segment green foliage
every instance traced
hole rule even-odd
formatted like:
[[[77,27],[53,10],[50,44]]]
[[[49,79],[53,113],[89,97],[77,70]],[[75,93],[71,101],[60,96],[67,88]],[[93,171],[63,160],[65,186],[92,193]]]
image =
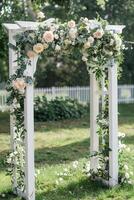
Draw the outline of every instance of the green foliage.
[[[57,97],[55,99],[51,99],[49,102],[45,96],[39,97],[39,96],[35,98],[35,120],[38,121],[55,121],[67,119],[78,119],[83,117],[87,114],[88,110],[88,107],[83,105],[79,103],[78,102],[78,101],[67,98]]]
[[[133,0],[107,0],[71,0],[31,0],[27,1],[21,0],[13,0],[15,1],[7,0],[3,0],[0,4],[0,67],[0,82],[7,80],[8,74],[8,48],[7,46],[8,40],[7,36],[2,27],[2,23],[9,22],[13,22],[16,20],[36,20],[36,12],[40,10],[44,12],[47,18],[54,17],[58,18],[63,21],[70,19],[78,20],[81,16],[86,17],[92,19],[96,16],[96,12],[100,14],[102,18],[106,18],[111,24],[125,24],[126,28],[124,32],[125,40],[129,40],[133,41],[134,39],[133,31],[134,27],[133,19],[134,17],[134,7]],[[60,67],[57,67],[56,63],[57,59],[52,56],[52,60],[50,57],[44,59],[44,56],[40,62],[39,60],[38,67],[36,77],[36,82],[38,87],[56,86],[71,85],[88,85],[89,83],[85,65],[77,58],[74,63],[73,57],[69,58],[63,59],[63,57],[58,58],[58,62],[62,63]],[[123,63],[123,77],[121,78],[120,83],[124,83],[133,84],[134,82],[133,64],[134,56],[134,50],[130,48],[129,44],[129,49],[125,51],[125,59]],[[50,69],[51,67],[53,68],[51,74]],[[63,75],[64,79],[59,79]],[[50,65],[49,60],[51,60],[51,66]],[[27,2],[31,2],[28,5]],[[54,79],[51,79],[52,75]],[[75,72],[75,77],[73,76]],[[87,78],[83,78],[83,76]],[[50,81],[48,81],[50,77]]]

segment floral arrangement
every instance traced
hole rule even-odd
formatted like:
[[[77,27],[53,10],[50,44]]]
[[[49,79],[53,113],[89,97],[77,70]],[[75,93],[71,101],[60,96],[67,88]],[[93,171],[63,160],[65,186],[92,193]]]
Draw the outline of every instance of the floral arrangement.
[[[16,52],[17,56],[17,68],[15,72],[9,79],[7,85],[7,89],[10,93],[9,97],[7,101],[8,105],[11,105],[11,113],[14,120],[14,125],[13,123],[15,134],[14,142],[15,144],[15,150],[9,155],[8,162],[10,165],[10,173],[14,179],[14,169],[17,173],[17,187],[24,191],[25,189],[24,176],[25,178],[24,162],[25,152],[24,143],[26,132],[24,122],[24,104],[25,92],[27,85],[33,83],[33,78],[27,75],[26,68],[30,67],[31,61],[34,57],[39,56],[43,53],[46,55],[53,54],[68,54],[70,55],[77,52],[81,59],[86,63],[88,72],[94,73],[99,84],[100,85],[102,77],[107,75],[107,71],[104,66],[108,61],[109,59],[113,58],[118,61],[122,59],[122,50],[123,46],[121,36],[106,29],[107,22],[101,19],[90,20],[86,18],[81,18],[77,24],[74,20],[71,20],[62,24],[58,20],[54,19],[50,19],[40,23],[36,30],[32,31],[32,30],[25,31],[15,36],[16,40],[16,46],[9,44]],[[106,132],[105,138],[108,138],[108,131],[107,126],[102,127],[101,119],[106,111],[102,111],[101,115],[99,116],[97,121],[98,125],[102,131]],[[105,151],[101,151],[105,161],[108,153],[108,149],[106,154],[105,155]],[[107,173],[105,174],[106,169],[102,168],[104,178]],[[105,150],[109,148],[107,141],[105,144]],[[42,17],[39,13],[39,18]]]

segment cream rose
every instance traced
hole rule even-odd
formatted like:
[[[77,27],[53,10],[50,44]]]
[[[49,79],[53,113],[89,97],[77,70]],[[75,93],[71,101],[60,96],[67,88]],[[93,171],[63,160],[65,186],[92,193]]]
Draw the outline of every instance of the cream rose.
[[[72,28],[71,30],[70,28],[69,35],[71,39],[75,39],[77,35],[77,29]]]
[[[64,41],[65,45],[67,45],[71,44],[71,41],[67,39],[65,40]]]
[[[72,21],[68,21],[68,27],[71,28],[75,28],[76,24],[74,20],[70,20]]]
[[[93,37],[98,39],[102,38],[103,34],[104,36],[104,31],[99,29],[97,31],[93,33]]]
[[[34,51],[30,50],[28,52],[27,50],[27,55],[29,59],[30,59],[36,56],[36,53]]]
[[[33,50],[38,54],[42,52],[44,49],[44,47],[42,43],[38,43],[33,46]]]
[[[13,88],[21,92],[22,93],[24,93],[24,89],[26,88],[26,84],[24,80],[25,79],[19,78],[13,81]]]
[[[43,34],[43,38],[47,43],[52,42],[53,42],[54,38],[54,35],[52,31],[47,31]]]
[[[88,41],[84,44],[84,48],[87,49],[91,47],[91,45],[89,41]]]

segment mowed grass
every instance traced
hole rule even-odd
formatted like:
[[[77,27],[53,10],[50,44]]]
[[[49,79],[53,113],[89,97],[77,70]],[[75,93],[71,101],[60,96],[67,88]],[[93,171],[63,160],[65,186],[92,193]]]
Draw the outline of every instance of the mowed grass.
[[[83,174],[82,169],[83,163],[85,163],[88,159],[90,141],[89,134],[90,136],[89,123],[89,115],[85,119],[65,121],[59,122],[53,122],[35,123],[35,159],[36,169],[40,172],[37,177],[36,192],[36,200],[129,200],[127,199],[134,200],[134,186],[126,186],[120,187],[120,186],[110,189],[106,187],[100,183],[96,182],[92,182]],[[5,165],[5,157],[10,148],[9,125],[9,117],[7,113],[1,113],[0,116],[0,195],[0,200],[20,200],[20,198],[13,195],[11,188],[10,177],[6,176]],[[132,149],[126,156],[126,163],[128,163],[131,171],[134,171],[134,107],[133,103],[128,105],[120,105],[119,108],[120,115],[119,116],[119,130],[126,133],[125,143]],[[72,163],[76,160],[79,160],[79,165],[73,176],[63,181],[58,185],[56,184],[56,180],[58,180],[57,173],[62,172],[66,168],[72,167]]]

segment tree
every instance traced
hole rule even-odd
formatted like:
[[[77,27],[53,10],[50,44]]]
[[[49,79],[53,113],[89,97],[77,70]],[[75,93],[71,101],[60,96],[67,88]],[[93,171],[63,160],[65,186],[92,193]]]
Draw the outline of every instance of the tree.
[[[124,36],[125,40],[134,40],[133,30],[134,28],[133,17],[134,19],[134,7],[133,0],[95,0],[58,0],[27,0],[3,0],[0,4],[0,58],[0,72],[1,76],[0,78],[0,82],[6,80],[8,76],[8,61],[7,36],[4,31],[2,27],[2,22],[13,22],[16,20],[36,20],[36,13],[39,11],[43,11],[47,17],[45,18],[54,17],[58,18],[63,21],[71,19],[75,19],[76,21],[81,17],[87,17],[91,19],[97,16],[98,12],[102,18],[106,18],[112,24],[127,24],[126,28],[124,32]],[[49,82],[49,86],[58,85],[56,84],[63,85],[67,84],[70,85],[78,85],[78,83],[82,85],[88,84],[88,76],[86,71],[86,67],[78,60],[76,64],[70,58],[62,59],[61,57],[62,67],[57,68],[52,66],[56,66],[55,62],[56,58],[52,58],[51,61],[51,67],[53,70],[53,77],[54,83],[52,80]],[[123,78],[121,79],[121,83],[134,83],[133,63],[134,57],[134,50],[129,48],[125,53],[125,59],[123,65]],[[38,86],[48,86],[48,80],[50,76],[50,66],[44,64],[44,57],[41,62],[39,60],[38,68],[42,70],[42,73],[37,72],[36,76],[38,81],[36,81]],[[86,79],[81,79],[83,73],[86,77]],[[59,75],[65,78],[61,80],[63,78],[59,78]],[[40,77],[45,75],[46,78]],[[75,70],[75,76],[73,75]],[[69,79],[65,74],[69,76]],[[60,62],[60,59],[57,61]],[[43,66],[45,67],[43,70]],[[78,81],[81,80],[81,82]]]

